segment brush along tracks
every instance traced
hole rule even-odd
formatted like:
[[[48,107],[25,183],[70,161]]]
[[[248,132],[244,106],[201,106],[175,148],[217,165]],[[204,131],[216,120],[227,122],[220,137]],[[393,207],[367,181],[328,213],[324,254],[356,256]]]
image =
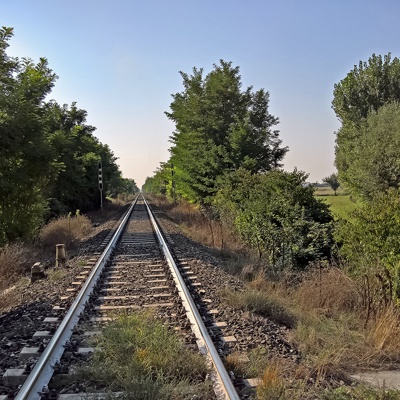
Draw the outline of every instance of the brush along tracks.
[[[90,345],[90,337],[97,334],[105,323],[114,318],[116,312],[148,309],[152,309],[154,314],[177,331],[187,345],[193,347],[197,345],[209,358],[215,367],[218,396],[233,399],[239,398],[230,378],[219,357],[222,353],[221,346],[217,351],[208,332],[212,332],[219,344],[235,341],[234,337],[226,337],[213,333],[227,325],[222,321],[218,321],[212,316],[219,312],[206,305],[210,302],[200,288],[201,286],[189,265],[189,260],[180,260],[180,271],[175,263],[154,218],[150,222],[148,210],[144,198],[136,199],[110,241],[102,254],[92,258],[82,267],[82,271],[53,308],[51,315],[43,318],[42,330],[35,332],[31,341],[21,351],[15,368],[8,369],[3,376],[3,384],[10,388],[10,393],[16,391],[16,399],[32,399],[71,398],[52,389],[52,374],[67,375],[70,369],[85,362],[94,350]],[[74,393],[76,398],[86,397],[87,388],[75,382],[73,386],[64,388],[60,391]],[[195,290],[194,299],[190,295],[190,290]],[[17,391],[19,385],[23,386]]]

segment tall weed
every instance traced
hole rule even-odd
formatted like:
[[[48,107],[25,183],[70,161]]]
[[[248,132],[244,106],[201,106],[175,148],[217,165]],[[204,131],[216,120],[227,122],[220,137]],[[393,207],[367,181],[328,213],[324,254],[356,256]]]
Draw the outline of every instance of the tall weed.
[[[38,236],[39,242],[43,249],[50,249],[54,250],[56,244],[65,244],[69,247],[78,240],[82,239],[89,235],[92,231],[92,224],[88,217],[81,215],[78,213],[74,216],[69,215],[60,217],[50,222],[42,228]]]
[[[29,271],[34,259],[34,255],[31,248],[30,250],[26,245],[15,243],[17,244],[10,244],[0,248],[0,292],[12,285],[20,276]]]

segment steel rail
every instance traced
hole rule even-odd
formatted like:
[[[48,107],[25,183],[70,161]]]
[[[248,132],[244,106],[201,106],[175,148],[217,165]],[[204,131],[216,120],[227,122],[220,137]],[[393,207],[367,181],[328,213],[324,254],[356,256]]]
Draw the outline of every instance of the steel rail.
[[[177,266],[165,240],[149,206],[145,198],[143,197],[151,221],[155,232],[168,264],[173,274],[176,278],[180,287],[178,290],[184,297],[196,322],[198,329],[207,348],[208,353],[214,365],[219,382],[225,394],[225,397],[230,400],[239,400],[240,398],[220,357],[198,311],[194,301],[191,296],[182,276]]]
[[[35,400],[40,399],[40,393],[44,385],[47,386],[53,374],[54,366],[60,359],[64,351],[64,346],[71,336],[74,328],[78,322],[81,315],[84,311],[85,306],[94,287],[105,265],[109,259],[130,217],[134,207],[137,202],[139,195],[138,195],[126,213],[108,245],[101,255],[85,283],[50,341],[32,371],[16,396],[16,400]]]

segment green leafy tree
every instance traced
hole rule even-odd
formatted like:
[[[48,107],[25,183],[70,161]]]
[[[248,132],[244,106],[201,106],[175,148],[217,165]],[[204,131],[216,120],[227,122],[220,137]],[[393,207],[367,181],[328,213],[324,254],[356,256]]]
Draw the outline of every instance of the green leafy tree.
[[[396,58],[392,59],[390,53],[384,57],[373,54],[367,62],[361,62],[350,71],[344,79],[335,85],[332,106],[342,124],[336,135],[335,164],[339,173],[339,179],[343,184],[361,194],[357,187],[360,177],[354,165],[359,159],[360,147],[364,142],[364,135],[368,130],[366,120],[369,114],[376,112],[385,104],[400,101],[400,60]],[[367,158],[364,162],[372,162]],[[365,175],[362,179],[369,179]]]
[[[386,191],[390,188],[400,188],[400,103],[396,102],[386,104],[377,111],[371,112],[363,123],[358,127],[353,129],[352,136],[356,138],[357,145],[352,147],[348,154],[351,155],[351,163],[342,171],[342,175],[346,181],[348,187],[361,196],[366,200],[370,200],[375,194],[382,191]]]
[[[123,189],[123,193],[130,194],[134,194],[140,191],[134,179],[128,178],[123,178],[123,185],[124,183]]]
[[[84,212],[100,207],[100,197],[98,183],[98,170],[99,162],[102,162],[103,190],[105,194],[116,195],[123,187],[123,179],[116,163],[116,158],[108,146],[101,143],[93,134],[95,127],[86,124],[87,112],[78,108],[74,102],[70,108],[66,105],[61,106],[52,101],[48,106],[48,121],[51,131],[49,137],[56,154],[56,158],[60,171],[48,189],[48,194],[51,199],[52,215],[72,211],[78,209]]]
[[[160,165],[154,173],[155,175],[152,177],[147,177],[143,186],[142,191],[146,193],[158,195],[167,195],[168,189],[171,185],[171,180],[170,176],[172,175],[170,169],[169,165],[167,163],[161,162]]]
[[[336,197],[336,195],[337,190],[340,186],[340,184],[338,179],[338,175],[335,173],[332,174],[322,179],[322,181],[330,185]]]
[[[57,172],[58,166],[54,161],[54,151],[48,138],[46,119],[46,109],[44,99],[50,92],[57,77],[48,66],[46,59],[42,58],[36,65],[29,59],[18,60],[7,56],[6,51],[9,41],[13,34],[13,29],[2,27],[0,31],[0,189],[0,244],[21,237],[32,236],[41,222],[46,203],[43,193],[48,183]]]
[[[340,120],[343,124],[348,123],[358,124],[363,119],[367,117],[368,113],[372,110],[376,111],[387,102],[400,101],[400,60],[396,57],[392,60],[390,53],[383,57],[379,55],[374,54],[365,62],[360,61],[358,65],[353,68],[344,79],[334,86],[334,98],[332,102],[332,107]]]
[[[267,171],[278,167],[288,148],[281,147],[278,131],[272,129],[279,120],[268,113],[269,94],[262,89],[253,93],[251,87],[242,92],[239,67],[233,67],[231,63],[221,60],[219,65],[214,65],[214,69],[203,78],[203,69],[194,68],[192,75],[181,72],[184,90],[173,95],[173,100],[170,106],[171,111],[165,114],[176,124],[176,130],[170,139],[172,143],[170,163],[174,164],[176,188],[179,194],[190,201],[210,206],[218,189],[219,181],[226,171],[233,171],[242,167],[252,172]]]
[[[79,210],[83,211],[95,208],[100,202],[98,186],[98,162],[102,161],[105,186],[105,193],[112,192],[123,185],[123,179],[116,163],[116,158],[107,145],[103,145],[93,135],[95,128],[85,124],[86,120],[86,111],[78,109],[74,103],[69,109],[66,105],[61,107],[54,101],[46,102],[45,98],[51,91],[57,77],[49,67],[46,59],[42,57],[36,65],[32,60],[25,58],[21,60],[7,56],[8,41],[13,37],[13,29],[2,27],[0,31],[0,245],[21,238],[32,238],[42,223],[47,209],[49,217],[65,212]]]

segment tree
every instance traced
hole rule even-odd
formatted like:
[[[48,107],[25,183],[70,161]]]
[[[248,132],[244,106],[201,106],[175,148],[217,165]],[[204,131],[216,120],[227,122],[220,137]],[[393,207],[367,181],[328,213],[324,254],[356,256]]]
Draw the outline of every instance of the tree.
[[[338,180],[338,175],[335,173],[332,174],[322,179],[322,181],[330,185],[331,187],[334,191],[335,197],[337,194],[336,192],[340,185],[339,181]]]
[[[278,119],[268,113],[269,95],[264,89],[252,93],[252,88],[241,91],[241,78],[239,74],[239,67],[232,67],[232,63],[221,60],[219,65],[214,65],[214,69],[203,78],[203,69],[194,68],[192,76],[181,72],[184,88],[183,92],[174,94],[170,112],[165,113],[176,124],[176,129],[170,139],[172,143],[170,163],[175,166],[175,180],[177,191],[183,198],[205,205],[210,205],[218,189],[219,181],[227,171],[233,171],[241,167],[252,172],[267,171],[278,167],[288,148],[282,147],[278,131],[271,129],[278,124]]]
[[[358,66],[354,66],[353,70],[349,72],[345,78],[337,84],[334,85],[334,98],[332,102],[332,107],[342,124],[349,123],[357,124],[367,117],[368,113],[372,110],[376,111],[387,102],[400,101],[400,61],[396,56],[392,61],[390,52],[384,56],[372,54],[367,63],[360,61]]]
[[[384,57],[373,54],[367,62],[360,62],[347,76],[334,87],[334,98],[332,102],[332,106],[342,124],[336,135],[335,162],[341,183],[359,192],[357,188],[360,177],[355,171],[360,168],[354,166],[359,157],[361,143],[365,143],[364,136],[369,129],[366,120],[369,114],[377,111],[386,104],[400,101],[400,61],[397,57],[392,60],[390,53]],[[364,176],[362,180],[368,180],[373,177]],[[364,159],[365,163],[372,161]]]
[[[49,139],[55,151],[55,158],[60,168],[58,175],[52,181],[47,190],[48,197],[52,199],[51,204],[51,215],[78,210],[85,212],[100,207],[100,197],[98,185],[98,164],[102,162],[103,192],[115,196],[124,186],[123,179],[116,163],[117,159],[108,146],[101,143],[93,134],[96,128],[86,124],[87,112],[77,107],[75,102],[70,107],[66,105],[60,106],[55,102],[51,102],[47,105],[48,113],[48,123],[50,131]]]
[[[2,27],[0,31],[0,245],[21,238],[32,238],[42,223],[46,210],[49,217],[65,212],[92,209],[99,205],[100,201],[98,186],[98,161],[102,162],[106,194],[112,192],[122,185],[122,178],[116,162],[116,158],[107,145],[103,145],[93,135],[95,128],[86,124],[86,111],[78,109],[74,102],[71,107],[58,105],[55,101],[46,102],[45,98],[51,91],[57,77],[49,67],[46,59],[42,57],[36,65],[32,60],[26,58],[20,59],[9,57],[6,53],[8,42],[14,34],[12,28]]]
[[[48,183],[57,173],[58,165],[54,161],[54,151],[49,141],[46,120],[46,109],[44,99],[50,92],[57,77],[49,67],[45,58],[41,58],[37,65],[28,59],[19,60],[7,56],[6,52],[8,41],[13,35],[13,29],[2,27],[0,31],[0,189],[0,244],[24,236],[32,236],[41,222],[46,203],[43,193]]]
[[[341,176],[345,181],[347,186],[364,199],[369,201],[377,192],[386,191],[390,188],[400,188],[400,103],[395,103],[387,103],[378,110],[370,113],[364,122],[357,127],[352,127],[351,134],[349,128],[346,132],[350,135],[346,139],[353,137],[353,144],[346,147],[347,157],[352,160],[342,170]],[[338,161],[343,162],[342,158],[338,157]],[[337,139],[341,140],[341,136]]]

